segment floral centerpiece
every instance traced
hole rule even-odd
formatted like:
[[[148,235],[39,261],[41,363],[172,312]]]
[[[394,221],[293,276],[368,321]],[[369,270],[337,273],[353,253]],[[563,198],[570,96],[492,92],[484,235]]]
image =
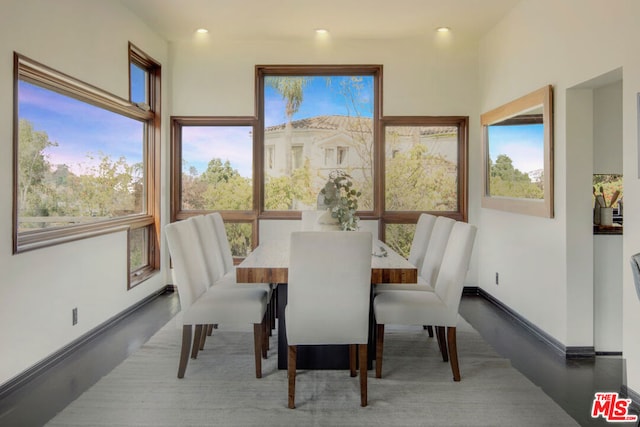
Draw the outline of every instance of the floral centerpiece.
[[[341,170],[333,170],[330,174],[327,182],[321,192],[324,199],[324,203],[331,212],[331,217],[338,220],[341,229],[347,231],[354,231],[358,229],[358,224],[359,218],[356,214],[358,207],[358,198],[362,193],[354,189],[351,176]]]

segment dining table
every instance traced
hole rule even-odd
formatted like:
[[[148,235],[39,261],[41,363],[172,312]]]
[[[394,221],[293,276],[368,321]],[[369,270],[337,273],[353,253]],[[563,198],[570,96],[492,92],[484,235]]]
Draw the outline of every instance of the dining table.
[[[276,291],[276,314],[278,321],[277,331],[278,335],[278,369],[287,369],[287,350],[286,325],[284,312],[287,302],[287,293],[289,254],[289,240],[283,239],[276,239],[262,242],[236,267],[236,283],[264,283],[277,284]],[[370,320],[368,347],[369,359],[369,370],[375,355],[375,322],[373,314],[373,285],[379,283],[417,283],[417,268],[405,258],[382,241],[374,240],[373,245],[371,269]],[[348,345],[334,346],[316,345],[318,346],[299,346],[297,353],[297,368],[302,369],[348,369]]]

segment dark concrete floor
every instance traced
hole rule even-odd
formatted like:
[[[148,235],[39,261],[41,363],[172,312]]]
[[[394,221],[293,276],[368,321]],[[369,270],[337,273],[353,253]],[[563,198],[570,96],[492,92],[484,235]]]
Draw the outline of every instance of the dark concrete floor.
[[[169,292],[161,295],[132,313],[77,349],[70,355],[42,374],[31,380],[27,384],[0,400],[0,427],[33,427],[42,426],[75,399],[139,348],[179,311],[179,301],[176,293]]]
[[[602,418],[592,419],[591,412],[595,392],[619,392],[622,384],[624,368],[624,360],[619,356],[598,356],[592,359],[579,359],[567,360],[539,339],[526,331],[518,322],[481,296],[465,296],[461,301],[460,313],[501,356],[510,359],[512,365],[546,393],[582,426],[595,426],[612,425]],[[614,423],[614,425],[638,425],[635,423]]]
[[[136,350],[179,311],[179,303],[176,293],[165,293],[144,306],[79,348],[74,353],[12,393],[0,400],[0,426],[42,426],[77,397]],[[593,360],[567,361],[529,333],[501,310],[481,297],[464,296],[459,311],[502,356],[511,360],[512,365],[540,387],[582,426],[610,425],[602,419],[593,420],[590,416],[594,393],[598,391],[619,391],[622,379],[623,361],[620,357],[597,357]],[[619,425],[629,425],[629,423],[615,423]]]

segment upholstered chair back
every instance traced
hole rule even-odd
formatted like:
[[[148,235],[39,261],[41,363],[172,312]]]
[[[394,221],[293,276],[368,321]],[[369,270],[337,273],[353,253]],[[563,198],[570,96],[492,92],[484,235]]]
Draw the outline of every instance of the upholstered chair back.
[[[444,253],[439,273],[435,285],[435,292],[446,305],[448,310],[454,317],[457,316],[465,279],[468,271],[472,251],[477,229],[475,226],[460,221],[456,221],[451,231]]]
[[[418,270],[418,274],[420,274],[425,255],[429,244],[432,231],[437,217],[430,214],[423,213],[420,216],[417,223],[408,258],[409,262],[416,266]]]
[[[438,216],[433,227],[421,270],[420,271],[421,276],[429,285],[434,286],[440,269],[446,247],[453,227],[456,221],[448,217]]]
[[[209,277],[206,267],[202,251],[200,247],[198,233],[194,220],[191,218],[186,220],[175,222],[165,226],[165,233],[171,258],[173,270],[172,274],[174,281],[174,285],[177,286],[181,307],[184,311],[194,303],[208,288],[210,284]]]
[[[209,283],[212,285],[225,275],[225,266],[222,252],[221,251],[216,229],[213,219],[204,215],[192,217],[198,231],[199,239],[203,254],[206,261],[206,266],[209,277]]]
[[[288,300],[285,317],[286,332],[289,345],[330,344],[366,344],[368,338],[371,277],[372,237],[370,232],[324,231],[293,232],[291,236],[290,259],[288,274]]]
[[[226,231],[223,219],[219,212],[214,212],[207,215],[214,224],[223,261],[224,265],[224,270],[226,274],[234,269],[233,258]]]

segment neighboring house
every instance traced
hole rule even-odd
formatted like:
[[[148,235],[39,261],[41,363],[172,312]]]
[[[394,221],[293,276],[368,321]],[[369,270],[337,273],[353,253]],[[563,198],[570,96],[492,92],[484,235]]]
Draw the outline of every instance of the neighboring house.
[[[304,167],[307,159],[313,176],[317,177],[314,183],[320,189],[333,169],[341,169],[353,176],[355,182],[362,182],[371,179],[372,147],[372,135],[373,123],[371,118],[330,115],[313,117],[265,128],[264,142],[266,174],[271,177],[289,176],[293,170]],[[439,156],[452,163],[454,169],[457,162],[457,135],[455,127],[413,127],[387,127],[386,146],[387,156],[392,158],[407,151],[416,144],[425,144],[430,155]]]

